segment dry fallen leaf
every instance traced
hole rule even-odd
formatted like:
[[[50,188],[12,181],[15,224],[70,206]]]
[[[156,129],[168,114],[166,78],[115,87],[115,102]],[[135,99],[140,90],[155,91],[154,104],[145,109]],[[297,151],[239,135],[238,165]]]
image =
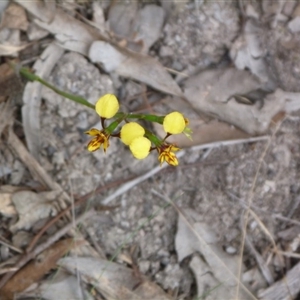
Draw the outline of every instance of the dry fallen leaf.
[[[112,299],[121,299],[119,300],[127,299],[144,300],[151,299],[170,300],[170,297],[164,293],[164,292],[160,287],[153,283],[147,283],[148,281],[146,277],[142,276],[136,276],[132,270],[124,266],[105,260],[86,257],[67,257],[59,260],[58,264],[66,269],[73,274],[77,274],[78,271],[85,282],[92,285],[102,294],[107,298]]]
[[[143,46],[142,53],[147,54],[150,48],[159,38],[161,34],[163,25],[164,23],[165,13],[163,8],[157,5],[153,4],[149,4],[140,9],[137,14],[134,25],[133,25],[136,33],[134,39],[136,42],[143,41]]]
[[[111,5],[109,9],[108,16],[108,22],[110,30],[114,32],[118,37],[129,39],[131,40],[134,34],[132,26],[136,17],[138,9],[138,1],[132,1],[126,2],[121,0],[120,2],[116,2]]]
[[[239,261],[237,256],[230,255],[223,251],[222,247],[217,244],[218,240],[215,233],[204,223],[196,220],[202,218],[191,210],[185,210],[184,213],[187,219],[187,220],[180,214],[178,221],[178,229],[175,240],[175,245],[179,261],[181,261],[188,256],[195,253],[200,253],[206,262],[206,267],[213,275],[216,281],[213,281],[213,286],[209,286],[209,290],[215,287],[215,283],[220,284],[218,293],[222,290],[223,294],[230,295],[229,298],[233,298],[236,292],[237,280],[233,275],[237,276],[238,272],[238,265]],[[240,295],[243,299],[247,299],[250,297],[241,289]],[[198,265],[200,262],[196,259],[194,264]],[[195,274],[197,278],[201,278],[200,274]],[[192,269],[196,269],[196,266],[191,266]],[[187,223],[188,221],[192,227],[192,229]],[[202,284],[199,281],[199,288]]]
[[[200,256],[195,255],[190,262],[189,266],[193,272],[196,280],[197,288],[197,295],[200,299],[204,297],[207,300],[222,299],[224,296],[224,294],[228,295],[228,291],[223,287],[223,283],[221,283],[216,279],[204,260],[199,257]]]
[[[20,80],[15,72],[8,63],[5,63],[0,65],[0,96],[10,96],[13,94],[14,97],[16,90],[19,94],[22,90],[22,85]],[[12,62],[17,63],[19,61],[15,60]]]
[[[41,298],[49,300],[65,299],[69,300],[92,300],[94,299],[88,292],[84,291],[80,285],[80,283],[76,277],[67,273],[60,269],[59,269],[53,278],[46,280],[39,285],[35,290],[25,293],[21,296],[28,297],[36,297],[39,299]]]
[[[38,82],[28,82],[25,87],[23,97],[22,118],[26,141],[30,152],[34,157],[38,158],[40,150],[40,109],[41,97],[42,85]],[[64,50],[60,47],[52,43],[46,48],[40,57],[35,63],[33,67],[37,75],[45,79],[47,78],[57,62],[63,54]]]
[[[15,0],[15,2],[22,6],[26,9],[33,15],[42,20],[45,22],[49,23],[54,20],[53,19],[56,13],[56,5],[54,1],[31,1]]]
[[[258,23],[258,21],[253,18],[249,18],[246,22],[244,29],[240,36],[236,39],[232,46],[230,51],[230,55],[237,69],[243,70],[248,69],[255,75],[268,87],[273,89],[275,86],[275,80],[273,77],[274,75],[270,73],[265,60],[266,52],[263,48],[260,42],[261,36],[261,28]]]
[[[209,143],[213,142],[245,138],[250,137],[245,132],[230,125],[226,123],[216,120],[212,120],[207,122],[200,119],[189,119],[189,126],[192,130],[192,139],[187,138],[184,134],[174,135],[168,137],[167,141],[175,144],[179,147],[182,148]],[[165,132],[162,126],[158,124],[154,124],[154,127],[157,133],[161,138],[165,138]]]
[[[17,212],[12,202],[12,194],[10,193],[4,193],[0,192],[0,214],[6,217],[11,217],[17,214]]]
[[[33,261],[28,264],[12,277],[2,288],[0,292],[0,297],[6,300],[13,299],[13,295],[24,290],[32,284],[38,281],[47,273],[56,266],[56,261],[66,254],[70,249],[76,245],[76,244],[72,238],[70,238],[58,242],[48,249],[43,252]]]
[[[9,56],[17,54],[20,51],[27,47],[27,45],[17,46],[9,44],[4,44],[0,45],[0,56]]]
[[[94,41],[90,48],[89,57],[93,63],[101,63],[104,69],[108,72],[114,71],[119,75],[127,78],[131,78],[144,83],[160,91],[177,96],[182,96],[182,92],[177,84],[161,64],[153,58],[145,55],[135,53],[125,49],[118,48],[106,42],[100,41]]]
[[[246,105],[237,102],[231,97],[236,94],[245,94],[249,92],[260,88],[260,82],[252,75],[249,72],[232,68],[227,68],[223,69],[217,69],[207,70],[195,76],[188,79],[185,83],[184,93],[187,99],[197,110],[216,117],[230,124],[234,125],[252,135],[261,134],[268,130],[273,117],[279,112],[284,110],[285,102],[284,98],[276,98],[276,101],[271,99],[272,94],[270,94],[263,100],[263,107],[261,108],[261,103],[257,103],[253,105]]]
[[[53,34],[59,43],[60,46],[64,48],[69,50],[78,52],[84,55],[88,55],[88,50],[92,42],[100,37],[96,30],[71,16],[66,13],[60,8],[55,8],[55,1],[47,1],[43,2],[39,1],[30,1],[16,0],[17,3],[22,6],[27,10],[35,17],[34,22],[36,24],[41,28],[48,31]],[[52,4],[51,9],[46,6]]]
[[[258,295],[259,299],[268,300],[285,300],[296,299],[296,298],[300,291],[299,279],[300,275],[300,263],[298,263],[284,275],[284,278],[276,282],[272,285],[264,290],[259,291]]]
[[[10,229],[13,232],[22,229],[28,230],[30,228],[39,220],[47,217],[56,215],[57,211],[53,204],[55,199],[56,200],[61,192],[59,191],[44,192],[39,194],[29,191],[21,191],[13,194],[12,196],[12,200],[19,215],[19,219],[17,223],[11,226]]]
[[[20,30],[26,31],[28,27],[29,21],[28,23],[27,18],[25,10],[20,6],[14,3],[11,3],[7,8],[5,11],[2,21],[1,25],[4,29],[4,27],[14,29],[22,29]]]

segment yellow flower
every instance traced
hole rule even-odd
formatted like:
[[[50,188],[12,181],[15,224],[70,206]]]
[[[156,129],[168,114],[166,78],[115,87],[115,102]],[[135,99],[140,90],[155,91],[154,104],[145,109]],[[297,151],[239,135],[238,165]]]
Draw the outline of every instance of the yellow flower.
[[[93,152],[97,150],[103,145],[103,149],[105,153],[109,145],[109,140],[108,142],[109,136],[109,135],[104,132],[94,128],[93,128],[88,131],[84,132],[87,134],[91,136],[94,136],[94,138],[89,142],[87,147],[89,151]]]
[[[142,159],[146,158],[149,154],[151,146],[151,144],[150,140],[144,137],[140,136],[140,137],[135,138],[131,143],[129,147],[134,157],[138,159]]]
[[[115,95],[111,94],[107,94],[99,98],[95,106],[96,113],[97,112],[100,117],[109,119],[110,118],[111,118],[118,112],[119,108],[119,103]]]
[[[165,144],[158,148],[159,155],[158,159],[160,163],[161,166],[165,160],[169,165],[176,166],[179,164],[176,156],[173,152],[180,150],[180,149],[171,144]]]
[[[131,122],[124,125],[121,130],[120,135],[122,142],[126,145],[130,145],[133,140],[138,137],[142,137],[145,133],[145,131],[143,127],[137,123],[135,122]]]
[[[173,112],[165,116],[163,123],[163,127],[166,133],[173,134],[179,134],[183,132],[188,122],[188,120],[184,118],[184,117],[181,113],[177,112]]]

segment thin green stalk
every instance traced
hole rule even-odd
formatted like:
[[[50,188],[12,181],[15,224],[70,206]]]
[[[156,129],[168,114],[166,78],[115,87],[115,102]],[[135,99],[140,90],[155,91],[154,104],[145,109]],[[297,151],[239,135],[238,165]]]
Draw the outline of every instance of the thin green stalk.
[[[21,75],[31,81],[35,81],[39,82],[45,86],[49,88],[58,94],[64,97],[80,104],[86,106],[90,108],[95,109],[95,106],[87,101],[85,98],[71,94],[65,92],[57,88],[46,81],[37,75],[31,72],[30,69],[24,67],[18,68],[16,64],[10,62],[10,64],[14,69],[18,69],[18,70]],[[120,112],[116,114],[115,118],[120,118],[126,116],[126,119],[136,119],[159,123],[159,124],[163,124],[164,116],[159,116],[148,114],[135,114],[131,113],[127,114]]]
[[[19,69],[19,73],[26,78],[31,81],[35,81],[39,82],[45,86],[51,89],[58,94],[62,96],[80,104],[86,106],[90,108],[95,109],[95,106],[87,101],[85,98],[78,96],[73,95],[65,92],[48,83],[48,82],[44,80],[40,77],[31,72],[28,68],[22,67]],[[11,63],[11,66],[15,67],[17,65],[15,65]]]
[[[119,118],[113,122],[106,128],[105,129],[106,132],[110,134],[114,133],[113,132],[122,121],[124,120],[125,116]]]
[[[149,130],[145,129],[145,137],[147,137],[156,147],[160,147],[163,143],[164,142],[151,132]]]
[[[155,123],[163,124],[164,116],[159,116],[148,114],[138,114],[128,113],[130,114],[126,114],[126,119],[135,119],[144,120],[152,122],[157,122]],[[124,113],[121,112],[116,114],[116,117],[118,117],[124,114]]]

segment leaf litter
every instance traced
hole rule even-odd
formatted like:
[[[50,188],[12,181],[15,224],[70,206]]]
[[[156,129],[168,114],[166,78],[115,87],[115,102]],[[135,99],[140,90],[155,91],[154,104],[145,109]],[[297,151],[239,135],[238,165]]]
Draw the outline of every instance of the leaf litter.
[[[185,211],[192,210],[197,217],[195,223],[202,226],[201,237],[212,233],[214,237],[212,247],[227,262],[243,255],[243,277],[247,286],[256,297],[273,297],[272,288],[281,290],[275,294],[296,297],[299,288],[285,289],[299,274],[298,265],[288,258],[285,266],[278,263],[278,254],[269,241],[269,235],[284,249],[296,252],[297,248],[290,248],[294,235],[286,241],[277,234],[290,228],[298,216],[297,195],[300,188],[298,183],[299,123],[299,102],[297,80],[297,60],[287,49],[296,54],[298,49],[297,20],[296,7],[290,7],[288,1],[268,6],[264,4],[261,11],[254,3],[244,3],[240,8],[232,3],[174,3],[174,10],[167,10],[165,6],[135,3],[135,9],[129,8],[134,20],[141,22],[138,26],[123,15],[128,32],[119,32],[117,28],[120,24],[112,12],[118,7],[101,3],[97,11],[101,30],[87,22],[88,13],[80,19],[78,14],[94,7],[81,4],[62,6],[33,1],[29,2],[15,1],[25,8],[30,17],[26,35],[32,23],[53,35],[55,43],[71,52],[63,55],[43,76],[59,88],[86,97],[92,103],[103,93],[112,92],[121,95],[122,106],[129,106],[129,79],[145,93],[140,98],[153,110],[164,114],[166,109],[177,109],[179,101],[177,97],[185,96],[184,106],[196,129],[194,141],[186,146],[269,133],[277,121],[283,121],[264,160],[257,182],[251,208],[256,212],[257,218],[250,217],[247,227],[247,233],[263,264],[268,263],[276,283],[264,291],[256,291],[267,286],[257,269],[258,261],[247,243],[244,253],[238,253],[241,242],[240,219],[245,208],[257,165],[265,146],[263,141],[250,144],[207,146],[206,150],[183,150],[178,169],[163,168],[156,170],[157,158],[152,155],[147,162],[133,162],[130,155],[117,141],[106,156],[99,152],[90,154],[83,148],[87,141],[82,132],[98,122],[91,110],[77,106],[43,88],[40,92],[41,102],[32,102],[31,106],[38,105],[34,116],[40,115],[37,123],[41,142],[28,144],[30,153],[26,152],[19,137],[11,134],[8,143],[13,152],[8,156],[6,145],[1,145],[2,180],[12,184],[12,166],[17,159],[28,168],[23,171],[19,184],[29,187],[34,191],[21,191],[36,201],[27,205],[41,208],[27,220],[21,208],[16,207],[21,224],[11,211],[5,214],[6,205],[0,215],[4,221],[1,234],[9,239],[16,229],[31,231],[36,222],[54,212],[42,203],[41,190],[65,191],[57,210],[70,204],[72,196],[83,195],[115,179],[139,175],[142,180],[133,181],[125,188],[93,195],[90,204],[101,208],[101,202],[110,203],[115,208],[104,213],[107,224],[94,217],[85,221],[81,230],[88,229],[90,240],[98,251],[116,259],[110,263],[103,259],[103,265],[108,264],[123,269],[131,285],[125,288],[118,278],[115,270],[100,277],[114,289],[96,288],[102,295],[123,297],[124,293],[139,298],[159,290],[164,298],[190,299],[196,296],[213,300],[227,288],[228,274],[222,276],[221,265],[199,246],[199,239],[187,233],[182,235],[186,242],[175,243],[175,236],[180,236],[182,228],[181,218],[172,207],[166,207],[165,202],[150,192],[154,185],[175,201],[178,206]],[[65,267],[88,283],[84,268],[79,267],[80,262],[88,259],[92,263],[88,272],[93,274],[97,256],[91,247],[63,259],[72,262],[72,268]],[[147,32],[147,14],[151,15],[153,9],[167,14],[162,26],[162,13],[155,30]],[[267,86],[272,88],[268,95],[258,94],[256,104],[248,105],[238,100],[243,97],[251,102],[251,92]],[[166,71],[165,67],[191,75],[180,84]],[[133,244],[138,250],[136,264],[124,259]],[[237,18],[241,12],[248,25],[256,18],[255,26],[246,25],[243,31]],[[184,244],[191,247],[185,259],[181,259],[180,246]],[[163,93],[171,95],[166,103],[156,102]],[[27,126],[26,140],[36,133]],[[5,33],[18,41],[18,31]],[[108,19],[111,27],[101,20],[101,10]],[[257,35],[256,29],[267,35],[263,41]],[[283,268],[291,270],[281,282]],[[261,25],[261,19],[273,24],[267,28]],[[70,281],[61,279],[67,285],[74,284],[74,276]],[[4,164],[5,157],[10,157],[11,165]],[[274,31],[279,29],[280,35],[274,40]],[[25,114],[22,121],[26,123],[31,119]],[[85,284],[80,286],[85,293],[89,290]],[[286,23],[287,18],[292,18],[294,23]],[[45,279],[42,284],[56,282]],[[210,273],[199,273],[200,268]],[[230,58],[235,66],[227,64]],[[42,270],[39,279],[47,272]],[[138,294],[138,289],[142,289],[144,294]],[[84,252],[89,258],[82,258]],[[40,280],[32,278],[32,283]]]

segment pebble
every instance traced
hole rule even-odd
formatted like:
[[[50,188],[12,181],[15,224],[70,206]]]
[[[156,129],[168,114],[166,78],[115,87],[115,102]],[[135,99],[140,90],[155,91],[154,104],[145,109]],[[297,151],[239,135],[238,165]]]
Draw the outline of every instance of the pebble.
[[[228,254],[235,254],[237,251],[237,249],[231,246],[227,246],[226,249],[225,249]]]
[[[300,32],[300,16],[298,16],[296,17],[288,23],[288,27],[291,32],[294,33]]]

